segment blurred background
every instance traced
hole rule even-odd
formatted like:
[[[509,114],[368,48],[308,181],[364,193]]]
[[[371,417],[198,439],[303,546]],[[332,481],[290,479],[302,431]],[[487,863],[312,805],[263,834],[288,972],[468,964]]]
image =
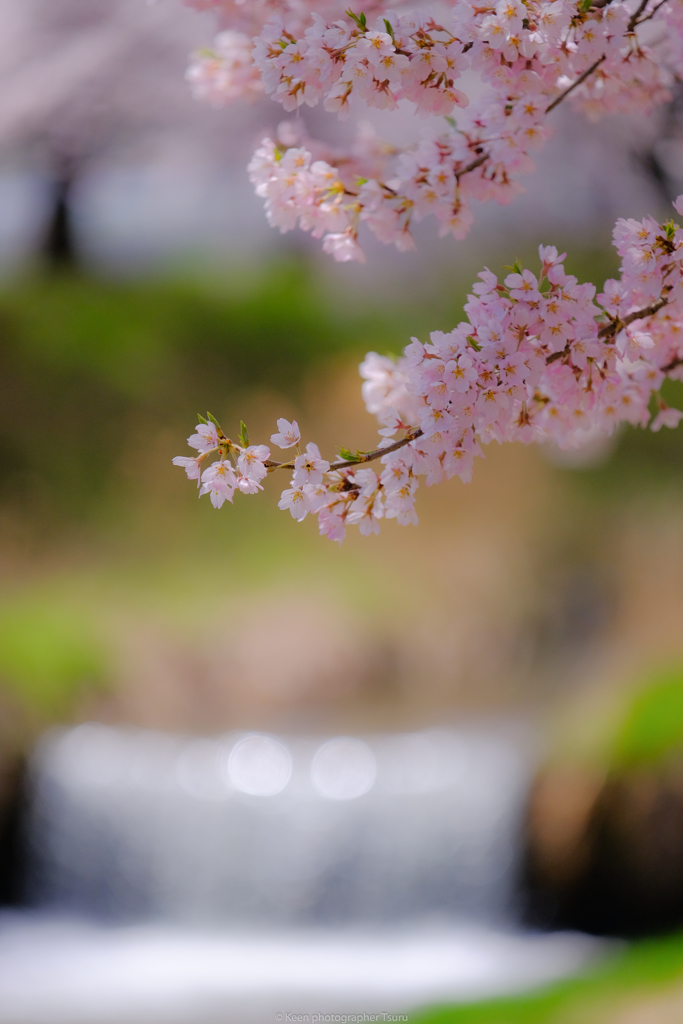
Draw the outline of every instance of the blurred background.
[[[419,494],[419,528],[385,525],[379,538],[348,537],[341,550],[276,510],[275,490],[215,512],[172,465],[201,410],[210,409],[230,433],[245,419],[254,440],[268,440],[278,416],[294,418],[327,455],[338,445],[366,448],[377,428],[362,406],[357,366],[365,351],[399,352],[411,337],[453,328],[478,269],[532,259],[539,242],[567,249],[569,271],[598,284],[618,270],[609,235],[616,216],[666,215],[683,185],[683,94],[651,117],[588,123],[564,108],[524,195],[508,208],[481,208],[469,241],[436,240],[429,221],[418,231],[416,253],[395,254],[366,237],[367,266],[333,264],[306,235],[273,233],[247,180],[246,164],[263,131],[277,126],[279,109],[267,101],[215,111],[193,101],[183,78],[189,51],[213,38],[212,19],[171,1],[0,0],[0,898],[0,1020],[2,1024],[150,1020],[271,1020],[277,1011],[410,1011],[410,1020],[670,1022],[683,1010],[683,781],[683,432],[623,430],[612,440],[572,454],[513,445],[489,448],[470,486],[457,480]],[[333,140],[337,125],[307,110],[310,133]],[[420,126],[376,115],[378,131],[399,136]],[[252,979],[240,988],[224,982],[227,962]],[[669,400],[680,406],[683,388],[670,382]]]

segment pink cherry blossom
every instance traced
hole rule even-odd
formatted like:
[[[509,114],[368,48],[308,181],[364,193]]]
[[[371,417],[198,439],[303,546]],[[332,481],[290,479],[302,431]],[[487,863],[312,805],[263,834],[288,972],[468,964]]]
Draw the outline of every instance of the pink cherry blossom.
[[[301,437],[300,431],[296,421],[289,422],[284,417],[277,420],[278,432],[273,434],[270,439],[272,443],[283,449],[285,449],[296,446],[300,443]]]
[[[294,470],[278,506],[298,520],[317,515],[320,534],[341,543],[349,526],[357,526],[363,536],[378,534],[383,519],[395,519],[399,525],[417,524],[416,498],[421,477],[428,487],[457,476],[467,484],[488,442],[554,443],[562,449],[580,449],[589,440],[612,433],[622,422],[644,427],[650,422],[650,402],[654,400],[659,411],[650,424],[652,430],[679,425],[683,412],[668,407],[658,390],[667,378],[683,379],[683,229],[671,220],[661,225],[648,216],[641,220],[620,218],[614,227],[613,243],[622,260],[620,276],[604,283],[603,292],[567,273],[554,246],[540,246],[538,273],[519,265],[499,287],[497,276],[488,269],[481,271],[464,308],[467,318],[450,332],[434,331],[425,342],[414,337],[396,360],[371,351],[359,367],[367,409],[378,418],[381,441],[373,453],[349,453],[331,466],[312,441],[293,462],[272,463],[267,445],[250,445],[245,449],[229,440],[211,424],[201,424],[187,440],[201,455],[173,459],[193,479],[201,479],[201,489],[218,509],[238,491],[255,495],[269,471]],[[300,443],[299,425],[280,418],[273,442]],[[200,462],[211,451],[220,451],[219,459],[201,473]]]
[[[319,529],[321,535],[326,537],[341,544],[345,537],[346,532],[344,515],[331,509],[322,509],[318,517]]]
[[[663,406],[651,423],[651,430],[657,432],[664,426],[675,429],[683,418],[683,412],[677,409],[671,407]]]
[[[516,273],[509,275],[505,278],[505,285],[510,291],[511,298],[532,302],[538,302],[542,299],[538,289],[538,283],[537,279],[530,270],[524,269],[521,275]]]
[[[264,84],[252,57],[253,41],[242,32],[225,31],[218,34],[211,49],[196,52],[185,76],[196,99],[207,101],[218,108],[239,98],[255,98],[264,93]]]
[[[619,1],[587,9],[576,0],[501,0],[487,7],[470,0],[449,0],[438,22],[426,4],[400,14],[387,8],[386,0],[367,0],[362,22],[339,0],[189,0],[192,6],[215,8],[222,30],[211,49],[197,53],[187,77],[196,96],[217,105],[266,92],[288,112],[317,105],[343,119],[355,103],[392,111],[403,101],[421,118],[450,116],[458,108],[457,128],[430,130],[398,147],[353,144],[334,148],[312,140],[294,144],[264,139],[249,167],[257,193],[265,199],[268,222],[285,232],[297,226],[323,239],[323,250],[339,261],[364,260],[358,229],[363,224],[384,242],[405,251],[413,247],[412,223],[434,215],[439,234],[465,238],[473,223],[472,200],[509,202],[521,188],[517,179],[535,169],[530,154],[546,143],[553,106],[564,99],[594,119],[608,113],[646,112],[671,98],[671,86],[683,73],[683,17],[678,1],[637,8]],[[634,257],[647,267],[653,255],[642,249]],[[644,39],[648,27],[661,42],[650,47]],[[316,154],[323,154],[324,174],[315,173]],[[541,258],[546,272],[558,257]],[[470,79],[460,88],[455,84],[467,70]]]

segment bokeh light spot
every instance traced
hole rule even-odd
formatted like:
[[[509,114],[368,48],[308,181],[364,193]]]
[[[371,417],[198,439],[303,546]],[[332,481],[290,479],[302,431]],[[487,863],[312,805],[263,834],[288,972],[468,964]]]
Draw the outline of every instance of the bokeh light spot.
[[[289,781],[292,771],[292,760],[288,749],[280,742],[269,736],[258,734],[250,734],[239,740],[231,752],[228,763],[228,773],[230,781],[237,790],[251,795],[262,796],[274,795],[282,791]]]
[[[311,769],[311,777],[315,787],[323,796],[337,800],[346,800],[358,798],[369,791],[373,785],[376,777],[376,763],[373,753],[365,743],[357,739],[346,737],[338,737],[327,742],[320,747],[314,756]]]

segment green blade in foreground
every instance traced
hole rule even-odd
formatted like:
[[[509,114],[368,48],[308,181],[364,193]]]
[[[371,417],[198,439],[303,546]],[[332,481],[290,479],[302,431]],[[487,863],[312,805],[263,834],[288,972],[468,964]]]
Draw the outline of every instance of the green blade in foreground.
[[[593,1024],[610,1020],[617,1008],[628,1000],[646,999],[667,989],[679,981],[683,984],[683,932],[663,938],[642,940],[609,956],[598,966],[581,976],[554,984],[534,993],[462,1005],[435,1007],[410,1015],[411,1024],[566,1024],[571,1021],[589,1021]]]

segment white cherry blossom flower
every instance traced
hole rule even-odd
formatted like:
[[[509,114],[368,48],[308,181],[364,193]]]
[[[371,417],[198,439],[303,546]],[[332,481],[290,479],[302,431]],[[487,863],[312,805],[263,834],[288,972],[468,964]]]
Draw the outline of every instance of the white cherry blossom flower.
[[[278,506],[279,509],[284,510],[289,509],[292,517],[298,521],[302,521],[311,509],[311,503],[308,495],[305,491],[304,485],[299,484],[289,489],[285,489],[282,493]]]
[[[179,456],[172,459],[173,465],[180,466],[185,469],[188,479],[193,480],[200,480],[201,474],[201,464],[198,457],[189,457]]]
[[[218,439],[216,426],[211,422],[203,424],[199,423],[195,429],[195,433],[187,439],[188,445],[195,448],[202,454],[210,451],[218,446]]]
[[[304,492],[309,501],[310,509],[313,513],[317,513],[330,502],[330,495],[327,488],[324,483],[320,484],[307,484],[303,485]]]
[[[270,458],[270,450],[264,445],[252,445],[245,449],[238,458],[237,465],[240,472],[246,479],[257,482],[263,479],[267,474],[267,468],[263,463]]]
[[[232,466],[229,462],[222,460],[209,466],[202,474],[201,478],[202,486],[199,495],[209,494],[211,501],[215,508],[220,508],[226,500],[233,502],[233,494],[237,484],[237,480]]]
[[[306,453],[297,457],[294,462],[293,481],[297,484],[322,484],[323,474],[329,470],[331,464],[322,458],[318,448],[314,443],[309,443],[306,448]]]
[[[366,259],[364,253],[355,236],[352,233],[348,232],[334,233],[327,234],[323,242],[323,251],[334,256],[334,259],[339,262],[355,261],[364,263]]]

